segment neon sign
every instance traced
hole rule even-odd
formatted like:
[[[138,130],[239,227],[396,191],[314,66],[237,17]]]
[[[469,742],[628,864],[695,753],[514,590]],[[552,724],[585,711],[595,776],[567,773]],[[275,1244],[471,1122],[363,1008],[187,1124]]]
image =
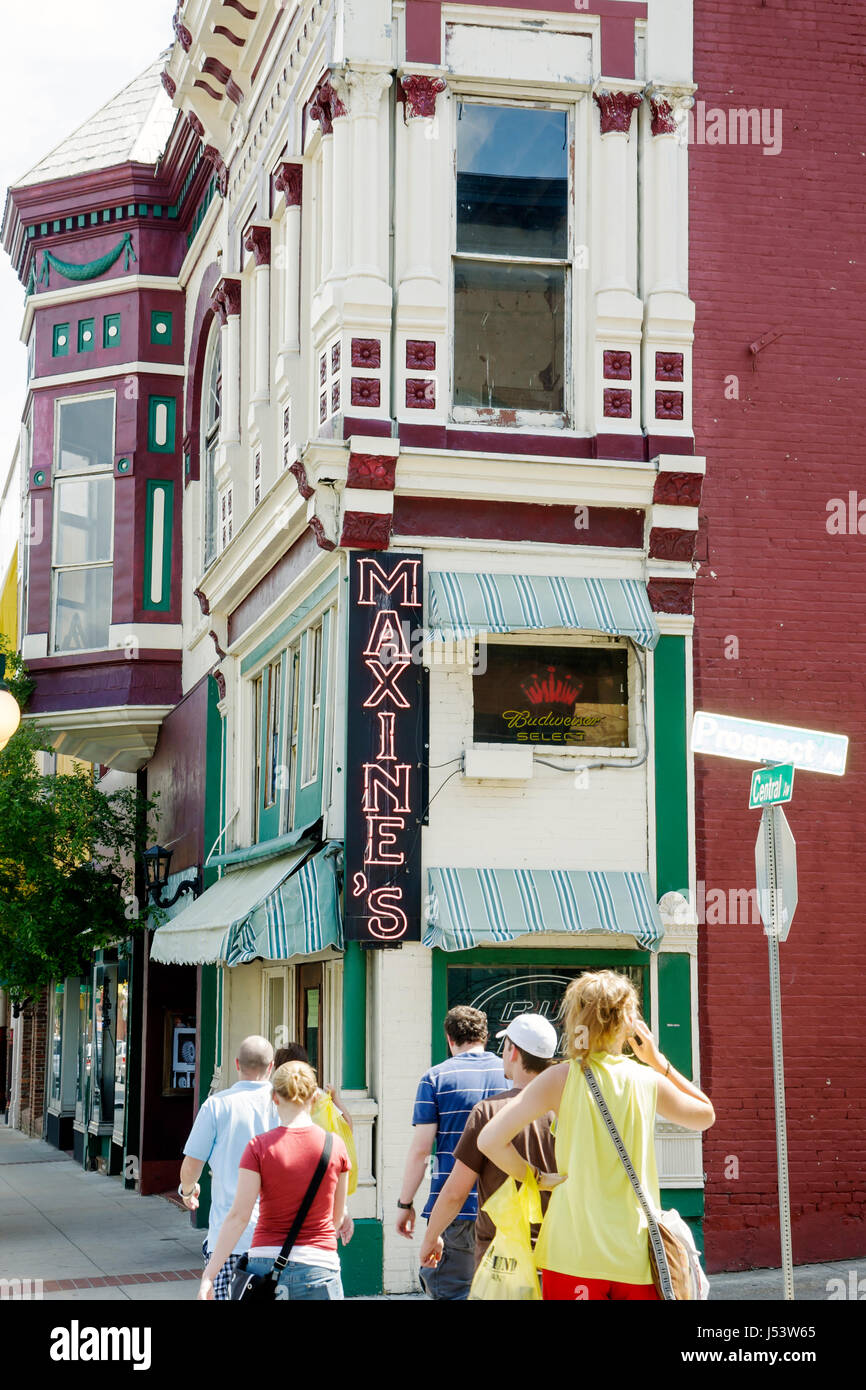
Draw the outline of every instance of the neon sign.
[[[421,937],[421,831],[427,800],[427,704],[424,668],[408,645],[406,636],[419,624],[423,600],[423,562],[420,556],[383,552],[351,554],[349,631],[345,857],[346,867],[345,938],[383,947]]]

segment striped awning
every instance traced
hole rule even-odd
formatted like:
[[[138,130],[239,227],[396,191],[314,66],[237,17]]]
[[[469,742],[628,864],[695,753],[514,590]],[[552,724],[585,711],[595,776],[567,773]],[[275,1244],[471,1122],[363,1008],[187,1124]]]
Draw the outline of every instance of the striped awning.
[[[429,573],[429,626],[433,637],[472,638],[480,632],[501,633],[558,629],[590,631],[629,637],[642,647],[653,649],[660,635],[644,582],[626,578],[585,578],[443,571]]]
[[[332,842],[310,858],[313,846],[309,841],[286,855],[227,873],[154,934],[150,959],[167,964],[227,963],[233,965],[257,958],[280,959],[317,952],[329,945],[342,946],[342,936],[336,868],[340,845]]]
[[[284,960],[313,954],[331,946],[342,950],[343,943],[336,861],[343,846],[333,841],[304,862],[242,922],[232,929],[226,947],[226,965],[235,966],[257,959]]]
[[[423,939],[424,945],[454,951],[500,942],[508,942],[526,934],[545,932],[578,934],[599,932],[632,935],[642,949],[657,950],[664,930],[646,871],[590,871],[553,869],[430,868],[428,878],[427,927]]]

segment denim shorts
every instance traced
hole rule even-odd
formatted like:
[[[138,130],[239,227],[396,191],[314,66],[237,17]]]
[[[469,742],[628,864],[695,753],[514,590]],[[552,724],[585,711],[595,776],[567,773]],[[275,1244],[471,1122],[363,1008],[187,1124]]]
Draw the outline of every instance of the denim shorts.
[[[277,1293],[278,1300],[305,1301],[340,1300],[344,1298],[340,1271],[332,1268],[295,1263],[290,1261],[280,1275]],[[274,1261],[269,1258],[254,1257],[251,1253],[246,1261],[249,1272],[261,1275],[271,1273]]]

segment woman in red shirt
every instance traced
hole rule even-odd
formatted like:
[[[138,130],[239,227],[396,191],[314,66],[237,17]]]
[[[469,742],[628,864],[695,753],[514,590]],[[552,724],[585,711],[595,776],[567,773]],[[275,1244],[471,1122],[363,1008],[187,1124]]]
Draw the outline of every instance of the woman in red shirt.
[[[280,1116],[280,1126],[251,1140],[242,1157],[234,1203],[222,1226],[211,1257],[203,1273],[198,1299],[213,1299],[213,1281],[252,1216],[257,1200],[260,1208],[247,1263],[250,1273],[269,1274],[304,1198],[323,1151],[326,1135],[312,1120],[310,1113],[318,1083],[311,1066],[295,1060],[278,1068],[272,1075],[273,1099]],[[343,1299],[336,1233],[344,1218],[350,1164],[344,1142],[336,1134],[328,1167],[279,1280],[278,1298],[293,1300]]]

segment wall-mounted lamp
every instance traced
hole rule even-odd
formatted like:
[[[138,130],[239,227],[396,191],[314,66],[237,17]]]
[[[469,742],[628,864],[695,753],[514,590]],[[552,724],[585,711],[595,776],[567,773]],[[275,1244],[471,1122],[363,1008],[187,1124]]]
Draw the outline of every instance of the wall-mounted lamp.
[[[172,852],[159,844],[143,852],[142,859],[144,866],[147,892],[155,905],[161,908],[168,908],[174,905],[183,893],[191,893],[193,898],[198,897],[202,891],[201,878],[201,869],[197,868],[195,878],[183,881],[170,899],[163,899],[162,895],[168,882]]]
[[[20,707],[3,679],[5,674],[6,660],[5,655],[0,654],[0,751],[6,746],[20,725],[21,717]]]

